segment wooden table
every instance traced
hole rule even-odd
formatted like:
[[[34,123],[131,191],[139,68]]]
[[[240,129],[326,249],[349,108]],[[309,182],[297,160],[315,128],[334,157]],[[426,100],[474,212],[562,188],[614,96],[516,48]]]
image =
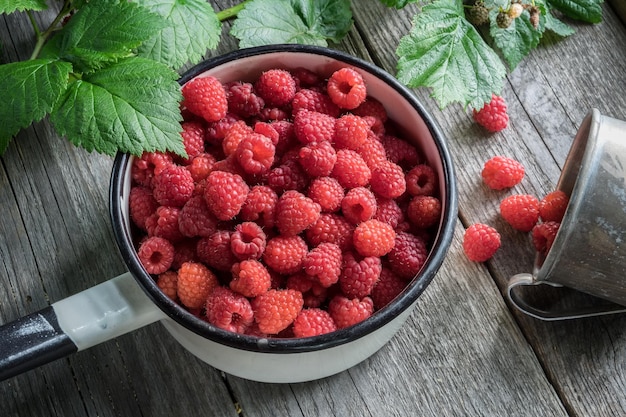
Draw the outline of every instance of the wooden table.
[[[225,375],[195,358],[176,343],[158,323],[0,383],[0,399],[3,416],[342,416],[626,416],[626,315],[544,323],[521,313],[506,303],[503,292],[510,275],[530,270],[534,257],[526,235],[512,230],[496,215],[500,198],[516,191],[542,196],[553,189],[578,126],[592,107],[609,116],[626,120],[626,27],[619,18],[620,0],[614,5],[603,3],[603,22],[596,25],[576,25],[576,35],[540,46],[508,76],[503,93],[511,118],[508,129],[490,136],[473,122],[470,113],[455,104],[441,112],[426,90],[415,90],[447,135],[458,175],[460,211],[458,226],[447,259],[401,331],[378,354],[349,370],[323,380],[297,384],[263,384]],[[110,228],[107,197],[112,159],[78,149],[56,136],[46,120],[20,133],[0,160],[0,322],[4,324],[126,271]],[[409,31],[415,7],[399,11],[384,8],[377,0],[358,0],[354,11],[355,27],[341,44],[335,46],[394,72],[398,39]],[[528,172],[522,184],[508,192],[491,192],[481,185],[479,173],[485,160],[498,153],[522,160]],[[478,221],[496,225],[503,234],[503,246],[487,264],[470,263],[461,252],[463,228]],[[26,15],[2,15],[0,30],[5,62],[26,58],[34,42]],[[236,40],[225,35],[215,55],[237,48]],[[216,10],[236,2],[224,1]]]

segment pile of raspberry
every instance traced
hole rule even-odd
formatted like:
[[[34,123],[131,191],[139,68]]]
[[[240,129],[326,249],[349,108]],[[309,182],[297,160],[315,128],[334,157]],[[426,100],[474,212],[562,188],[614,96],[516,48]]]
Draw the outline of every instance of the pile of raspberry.
[[[515,193],[502,199],[499,206],[500,216],[513,228],[522,232],[529,232],[534,249],[542,256],[546,256],[554,241],[569,202],[569,196],[561,190],[555,190],[547,194],[540,199],[532,195]],[[482,181],[490,188],[494,190],[503,190],[512,188],[521,182],[524,176],[525,169],[521,163],[515,159],[499,155],[486,161],[481,172]],[[501,238],[499,232],[493,227],[483,223],[477,223],[472,225],[465,231],[463,245],[465,253],[470,260],[478,262],[483,262],[491,258],[499,248],[501,244]]]
[[[223,330],[262,337],[309,337],[330,332],[359,323],[393,300],[420,271],[429,253],[433,232],[441,218],[441,203],[437,195],[437,175],[418,149],[405,139],[380,102],[370,96],[359,71],[342,67],[327,78],[306,69],[285,70],[278,68],[265,71],[255,80],[223,83],[213,76],[201,75],[182,86],[182,135],[187,157],[164,153],[147,153],[133,160],[130,216],[136,228],[135,238],[138,257],[164,293],[196,316]]]

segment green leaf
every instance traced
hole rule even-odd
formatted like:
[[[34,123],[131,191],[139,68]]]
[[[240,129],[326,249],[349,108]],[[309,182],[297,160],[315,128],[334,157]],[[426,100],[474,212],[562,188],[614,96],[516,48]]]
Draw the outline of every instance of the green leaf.
[[[239,13],[231,29],[231,34],[240,40],[240,48],[271,44],[284,43],[310,44],[322,46],[327,46],[327,39],[337,42],[348,32],[352,24],[352,15],[347,0],[251,0]]]
[[[570,26],[558,19],[550,13],[546,13],[545,18],[545,29],[549,30],[562,37],[566,37],[571,35],[575,33],[575,30]]]
[[[396,52],[399,57],[397,68],[397,77],[401,82],[410,87],[424,86],[433,88],[432,96],[442,109],[454,101],[473,108],[480,108],[491,99],[493,93],[500,94],[506,73],[506,69],[497,54],[485,42],[478,32],[464,17],[463,6],[461,0],[440,0],[424,7],[414,20],[412,30],[401,39]]]
[[[602,21],[602,10],[601,5],[604,0],[548,0],[547,2],[549,6],[558,10],[568,17],[590,23],[598,23]]]
[[[45,0],[0,0],[0,14],[4,13],[9,14],[17,11],[21,12],[27,10],[35,11],[39,11],[46,10],[48,6],[47,5]]]
[[[395,7],[396,9],[400,9],[404,8],[407,4],[413,3],[417,3],[421,0],[380,0],[381,3],[388,7]]]
[[[113,155],[119,150],[137,155],[145,151],[163,151],[170,150],[181,155],[186,155],[182,144],[179,103],[182,98],[177,80],[178,74],[164,65],[145,58],[131,57],[123,60],[71,83],[66,93],[51,113],[51,119],[58,133],[66,136],[71,142],[88,150]]]
[[[3,93],[3,104],[0,108],[0,153],[4,152],[11,138],[22,129],[28,127],[31,123],[41,120],[46,114],[50,112],[57,101],[67,87],[68,77],[72,69],[71,64],[61,61],[46,59],[37,59],[0,65],[0,89]]]
[[[167,24],[163,18],[134,3],[126,1],[108,0],[100,0],[86,3],[72,17],[63,28],[42,51],[42,56],[56,56],[73,63],[76,71],[82,73],[101,68],[121,58],[130,56],[141,43],[150,38]]]
[[[206,0],[162,0],[158,2],[153,0],[136,0],[151,11],[160,15],[168,21],[169,25],[163,28],[140,46],[138,50],[138,55],[156,60],[173,68],[178,69],[187,63],[196,64],[208,50],[215,49],[219,42],[221,35],[221,24],[214,10]]]
[[[534,28],[530,21],[530,14],[525,10],[520,17],[512,20],[511,25],[505,29],[499,28],[496,22],[496,17],[498,13],[497,8],[490,11],[490,33],[494,40],[496,46],[501,51],[511,70],[512,70],[529,54],[531,50],[537,46],[542,36],[545,24],[545,19],[541,13],[538,28]]]

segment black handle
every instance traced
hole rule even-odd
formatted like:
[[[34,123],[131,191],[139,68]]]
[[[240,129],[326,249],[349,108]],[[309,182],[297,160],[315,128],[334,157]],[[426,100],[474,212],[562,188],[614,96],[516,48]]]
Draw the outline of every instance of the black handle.
[[[69,337],[60,327],[54,309],[50,306],[30,315],[18,319],[0,327],[0,381],[4,380],[42,365],[69,355],[77,351],[77,347]]]

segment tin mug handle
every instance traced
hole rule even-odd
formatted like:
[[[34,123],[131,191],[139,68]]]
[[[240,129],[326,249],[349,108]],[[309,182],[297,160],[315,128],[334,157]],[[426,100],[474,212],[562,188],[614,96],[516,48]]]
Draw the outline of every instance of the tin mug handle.
[[[538,280],[530,273],[522,273],[512,276],[507,286],[506,294],[509,301],[518,309],[530,316],[546,321],[553,321],[591,317],[620,313],[626,312],[626,306],[613,303],[594,306],[587,306],[578,308],[547,310],[532,305],[525,300],[515,291],[518,287],[529,286],[546,285],[558,288],[563,286],[551,282]]]

